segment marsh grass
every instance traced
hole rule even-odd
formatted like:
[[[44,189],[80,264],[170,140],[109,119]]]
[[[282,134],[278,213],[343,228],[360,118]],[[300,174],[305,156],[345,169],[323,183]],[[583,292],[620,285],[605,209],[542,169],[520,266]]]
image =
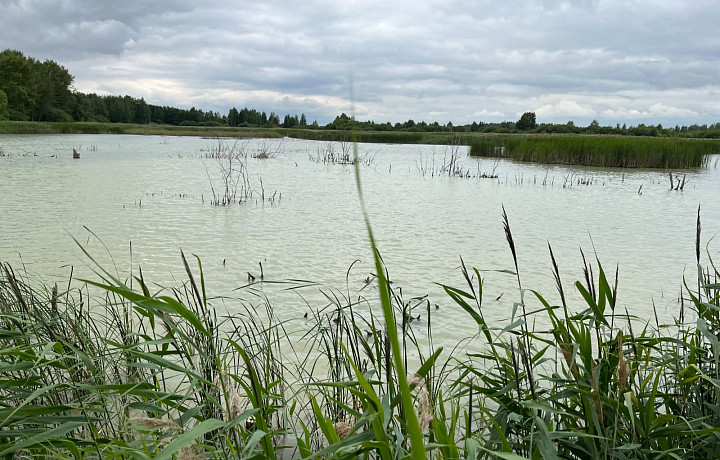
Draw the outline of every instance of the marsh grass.
[[[617,270],[610,278],[599,261],[586,262],[584,280],[565,286],[550,247],[548,260],[556,281],[557,301],[522,286],[510,321],[493,325],[486,320],[481,273],[460,262],[464,287],[443,286],[458,315],[476,323],[479,332],[463,354],[432,347],[433,309],[425,297],[406,298],[400,288],[390,283],[388,273],[376,251],[378,301],[346,292],[322,289],[326,304],[307,304],[310,313],[302,333],[276,317],[272,303],[259,291],[247,286],[253,300],[219,299],[207,296],[201,263],[181,256],[188,280],[179,286],[153,287],[139,274],[130,285],[98,267],[97,277],[78,288],[36,286],[5,264],[0,282],[0,415],[0,454],[9,456],[100,458],[154,457],[169,458],[183,453],[216,458],[425,458],[426,453],[441,458],[712,458],[720,453],[720,339],[720,285],[716,268],[699,266],[701,245],[697,238],[697,279],[685,283],[683,310],[670,325],[636,319],[616,307]],[[585,302],[569,304],[568,287],[577,291]],[[515,251],[508,216],[504,217],[509,245]],[[220,315],[221,307],[234,303],[233,316]],[[286,289],[307,289],[309,284],[297,282]],[[417,332],[427,329],[427,339],[418,339]],[[521,267],[512,267],[519,281]]]
[[[322,145],[318,147],[316,153],[308,153],[308,157],[312,161],[319,163],[337,165],[347,165],[352,166],[356,164],[367,166],[371,166],[375,161],[375,155],[370,152],[359,153],[355,154],[353,150],[353,144],[345,138],[339,142],[327,141]]]
[[[262,177],[257,176],[257,185],[253,187],[248,166],[248,155],[255,159],[262,160],[275,157],[282,149],[282,143],[274,144],[263,142],[256,150],[249,154],[247,141],[241,143],[236,140],[231,143],[221,139],[216,144],[200,150],[200,157],[204,164],[212,195],[211,204],[215,206],[226,206],[243,203],[253,200],[263,203],[275,204],[279,202],[282,196],[277,190],[271,195],[266,193]],[[213,160],[216,166],[216,171],[219,176],[219,184],[217,190],[205,160]]]
[[[180,255],[187,279],[176,286],[156,286],[139,274],[125,281],[96,264],[95,278],[61,287],[37,285],[8,265],[2,264],[0,288],[0,456],[42,458],[280,458],[451,459],[539,459],[716,458],[720,452],[720,282],[708,247],[709,267],[701,266],[700,209],[696,225],[697,278],[686,282],[677,320],[670,324],[641,320],[617,308],[618,269],[609,277],[599,261],[584,258],[584,279],[571,285],[582,301],[571,301],[549,244],[549,265],[555,279],[556,301],[523,285],[509,215],[503,210],[503,224],[519,289],[508,320],[495,324],[486,320],[482,274],[460,260],[462,287],[442,285],[448,300],[443,309],[477,325],[477,335],[460,339],[454,351],[435,347],[432,338],[433,310],[426,296],[407,298],[391,280],[374,239],[369,211],[362,205],[375,266],[372,296],[320,288],[326,303],[306,305],[309,315],[301,332],[275,314],[276,308],[255,284],[243,287],[252,300],[209,297],[201,261]],[[313,284],[298,281],[281,286],[299,292]],[[360,166],[355,162],[356,183],[362,201]],[[425,328],[427,339],[417,336]]]
[[[707,164],[708,155],[720,152],[720,142],[702,140],[599,136],[532,136],[512,135],[510,136],[486,136],[473,138],[470,145],[470,154],[474,156],[482,156],[511,158],[515,160],[545,163],[576,164],[588,166],[633,168],[649,168],[682,169],[701,167]]]
[[[252,158],[259,159],[266,159],[275,158],[284,151],[284,140],[272,141],[267,139],[263,139],[258,145],[256,149],[251,153]]]

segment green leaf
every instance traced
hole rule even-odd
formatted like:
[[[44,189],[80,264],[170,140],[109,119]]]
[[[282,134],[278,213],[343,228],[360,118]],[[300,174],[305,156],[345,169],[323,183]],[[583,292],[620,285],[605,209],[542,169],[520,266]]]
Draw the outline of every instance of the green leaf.
[[[165,447],[155,458],[157,460],[172,460],[173,455],[185,447],[193,443],[198,438],[211,431],[219,429],[225,426],[225,423],[216,419],[209,419],[202,422],[191,429],[185,432],[176,438]]]
[[[54,428],[50,429],[29,437],[12,443],[13,444],[0,452],[0,456],[7,455],[22,449],[28,449],[48,443],[62,437],[71,432],[83,426],[85,424],[78,422],[69,422]]]
[[[251,451],[255,449],[257,445],[261,442],[263,438],[267,433],[263,432],[264,431],[256,430],[247,442],[242,452],[243,457],[246,457],[250,455]]]

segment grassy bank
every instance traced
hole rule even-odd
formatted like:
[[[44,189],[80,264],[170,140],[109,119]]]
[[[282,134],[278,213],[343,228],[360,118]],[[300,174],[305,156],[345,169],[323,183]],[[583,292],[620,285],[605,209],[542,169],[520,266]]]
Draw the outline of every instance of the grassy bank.
[[[604,167],[683,169],[705,166],[709,154],[720,153],[720,140],[572,135],[489,135],[466,133],[383,131],[353,131],[271,128],[218,127],[92,123],[74,122],[70,123],[16,122],[0,121],[0,134],[117,134],[249,138],[279,138],[283,137],[319,141],[354,141],[365,143],[455,145],[470,146],[470,155],[509,158],[520,161],[568,164]]]
[[[139,277],[123,281],[98,268],[98,278],[79,288],[38,285],[6,264],[0,269],[0,456],[42,458],[337,458],[406,458],[424,450],[440,458],[609,458],[714,458],[720,455],[720,287],[717,270],[698,267],[698,278],[687,282],[683,301],[673,324],[632,322],[615,297],[616,279],[607,276],[598,262],[585,266],[586,279],[570,285],[561,280],[550,249],[548,264],[557,281],[552,299],[532,290],[524,294],[537,308],[530,309],[518,292],[513,317],[503,324],[486,323],[481,274],[462,265],[462,287],[443,286],[448,296],[440,307],[463,321],[476,322],[479,334],[462,342],[462,349],[442,350],[416,340],[414,331],[425,330],[432,336],[434,309],[424,298],[407,299],[379,270],[381,302],[335,293],[324,305],[307,305],[308,317],[294,322],[278,321],[273,310],[284,307],[254,296],[255,302],[212,298],[206,293],[201,264],[185,260],[187,282],[175,286],[157,287]],[[572,287],[581,293],[585,303],[569,305],[565,293]],[[505,220],[509,245],[515,254],[509,222]],[[235,312],[231,317],[222,313],[227,305]]]
[[[152,124],[142,125],[135,124],[78,122],[65,123],[0,121],[0,134],[119,134],[185,136],[242,138],[271,138],[290,137],[299,139],[323,141],[350,141],[354,135],[358,142],[378,143],[421,144],[449,144],[457,141],[457,136],[449,133],[388,132],[384,131],[359,131],[355,132],[336,130],[291,129],[281,128],[212,127],[200,126],[179,126]],[[462,141],[467,145],[469,140]]]
[[[575,164],[588,166],[634,168],[660,168],[671,169],[700,167],[705,165],[709,154],[720,153],[720,141],[685,139],[597,136],[537,136],[508,135],[504,136],[489,136],[473,138],[470,145],[470,154],[476,156],[500,157],[523,161],[546,163]]]

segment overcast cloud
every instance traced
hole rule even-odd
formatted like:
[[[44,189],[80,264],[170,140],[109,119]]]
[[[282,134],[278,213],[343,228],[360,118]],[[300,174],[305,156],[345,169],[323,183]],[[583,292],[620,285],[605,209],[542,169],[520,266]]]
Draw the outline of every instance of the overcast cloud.
[[[233,105],[283,114],[304,114],[325,124],[341,112],[354,113],[357,119],[396,122],[408,119],[460,123],[517,120],[524,111],[535,111],[539,122],[574,122],[583,126],[594,118],[605,124],[683,124],[720,122],[720,4],[714,0],[667,1],[663,0],[493,1],[349,1],[309,0],[304,2],[207,0],[201,2],[186,0],[0,0],[0,49],[17,49],[34,58],[55,60],[73,73],[78,91],[141,97],[154,104],[227,112]]]

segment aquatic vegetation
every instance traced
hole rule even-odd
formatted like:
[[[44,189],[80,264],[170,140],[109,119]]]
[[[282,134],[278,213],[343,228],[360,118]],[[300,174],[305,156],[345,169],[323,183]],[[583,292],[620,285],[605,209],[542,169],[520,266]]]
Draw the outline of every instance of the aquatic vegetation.
[[[378,284],[379,301],[328,290],[325,305],[309,305],[301,330],[278,318],[269,300],[215,299],[208,295],[200,261],[193,265],[181,254],[188,278],[182,285],[153,288],[140,274],[124,281],[97,267],[97,278],[77,287],[40,286],[5,264],[0,279],[0,390],[3,402],[0,429],[0,451],[5,455],[98,457],[198,455],[219,458],[307,458],[325,456],[340,458],[426,457],[423,451],[444,458],[643,458],[671,455],[683,458],[710,458],[720,453],[720,392],[714,382],[720,377],[720,285],[715,267],[700,267],[700,226],[697,222],[697,279],[687,280],[676,320],[670,325],[634,317],[617,307],[617,275],[610,277],[599,261],[585,264],[585,279],[572,284],[585,303],[573,304],[550,247],[548,252],[558,300],[522,286],[519,266],[512,267],[518,279],[518,298],[507,322],[495,325],[487,320],[481,273],[460,262],[464,287],[442,286],[449,298],[441,308],[477,325],[478,334],[462,342],[464,352],[440,349],[415,335],[425,327],[430,338],[436,309],[423,297],[408,299],[389,279],[389,273],[376,251],[377,277],[366,281]],[[504,217],[508,245],[516,258],[509,217]],[[287,289],[308,289],[308,283],[287,283]],[[231,316],[221,313],[230,302],[237,313]]]
[[[171,136],[193,136],[222,139],[232,138],[241,139],[255,138],[276,139],[287,137],[299,139],[329,142],[347,142],[351,136],[355,142],[366,143],[456,145],[470,146],[470,156],[502,157],[522,161],[606,167],[682,169],[701,167],[707,164],[709,154],[720,153],[720,140],[660,137],[647,137],[569,134],[565,135],[488,134],[461,132],[357,131],[281,128],[258,128],[201,126],[143,125],[81,122],[65,123],[19,122],[0,122],[0,133],[37,134],[101,134],[105,133]],[[265,155],[271,156],[270,151],[253,153],[261,158]]]
[[[353,144],[346,139],[336,142],[327,141],[323,145],[318,147],[315,153],[308,153],[309,159],[314,162],[327,164],[350,165],[361,164],[359,165],[370,166],[375,162],[375,155],[370,152],[358,153],[357,157],[353,151]]]
[[[243,203],[251,200],[255,197],[263,203],[267,201],[272,204],[280,200],[281,196],[277,191],[267,197],[262,178],[258,176],[259,191],[254,188],[251,182],[247,161],[248,155],[247,144],[236,141],[231,144],[219,139],[217,144],[204,149],[200,153],[202,159],[210,159],[215,160],[221,183],[217,192],[206,164],[205,167],[212,194],[211,204],[215,206],[227,206],[233,204]],[[257,151],[252,154],[253,158],[260,159],[265,159],[277,154],[273,148],[279,149],[282,147],[274,147],[267,143],[263,143]]]
[[[284,148],[284,142],[282,139],[278,141],[274,141],[266,139],[263,139],[259,144],[256,149],[256,150],[251,153],[252,158],[259,159],[267,159],[276,157],[283,152]]]
[[[516,160],[544,163],[576,164],[588,166],[634,168],[650,168],[681,169],[701,167],[706,165],[709,154],[720,152],[720,142],[711,140],[602,136],[536,136],[506,135],[504,136],[485,136],[472,138],[470,145],[470,155],[509,158]]]
[[[459,338],[455,349],[437,348],[432,340],[438,308],[424,296],[408,298],[392,280],[373,237],[368,211],[363,208],[376,270],[365,282],[362,293],[316,286],[304,280],[279,285],[286,290],[320,289],[324,301],[308,303],[295,320],[281,319],[285,304],[274,304],[258,287],[272,283],[261,274],[235,298],[218,298],[207,292],[202,263],[178,256],[185,269],[185,282],[161,287],[134,272],[125,280],[96,265],[96,275],[80,284],[70,279],[64,287],[44,285],[8,265],[0,265],[0,453],[5,456],[64,458],[427,458],[427,453],[436,458],[715,458],[720,452],[720,365],[720,282],[708,247],[709,266],[701,267],[701,230],[698,212],[695,247],[697,276],[686,280],[675,320],[667,324],[636,317],[621,309],[617,298],[618,272],[608,274],[598,260],[584,262],[584,279],[567,285],[548,244],[548,266],[556,281],[554,297],[524,284],[509,216],[503,212],[503,225],[519,290],[504,295],[515,302],[502,320],[492,320],[482,273],[460,261],[461,286],[442,285],[447,297],[440,310],[454,321],[475,324],[477,335]],[[219,142],[207,151],[209,160],[239,149]]]

